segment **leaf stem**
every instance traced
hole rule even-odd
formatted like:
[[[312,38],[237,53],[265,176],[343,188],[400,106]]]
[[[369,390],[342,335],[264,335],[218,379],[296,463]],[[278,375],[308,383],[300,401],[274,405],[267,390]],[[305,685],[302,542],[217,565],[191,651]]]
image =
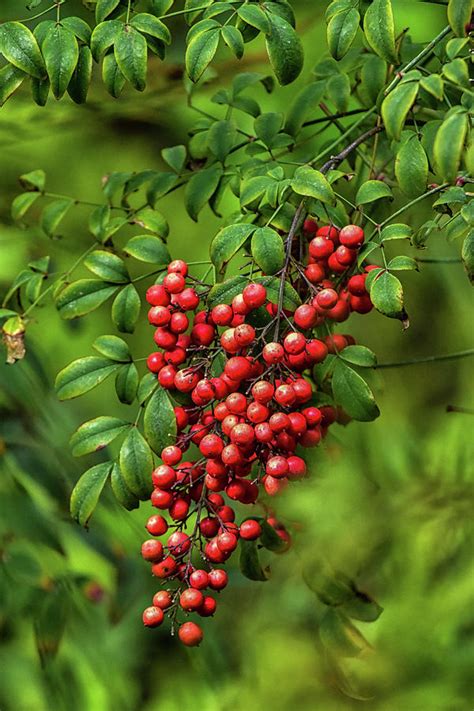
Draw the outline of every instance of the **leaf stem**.
[[[466,350],[447,354],[427,356],[402,361],[383,363],[373,366],[374,369],[402,367],[412,365],[452,360],[473,356],[474,354],[474,349],[470,349]]]

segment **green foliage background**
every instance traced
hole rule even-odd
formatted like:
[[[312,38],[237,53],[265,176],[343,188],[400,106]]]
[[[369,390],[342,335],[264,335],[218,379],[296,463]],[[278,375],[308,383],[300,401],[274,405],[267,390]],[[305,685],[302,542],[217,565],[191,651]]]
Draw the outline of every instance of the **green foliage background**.
[[[81,421],[105,412],[111,386],[106,384],[79,401],[58,404],[51,386],[56,372],[74,358],[89,354],[90,339],[110,328],[100,311],[83,322],[63,323],[49,306],[28,330],[28,358],[13,367],[1,365],[0,492],[0,708],[4,711],[112,711],[159,711],[251,709],[340,711],[355,708],[382,711],[468,711],[474,698],[468,683],[474,657],[472,630],[472,525],[472,448],[469,444],[470,415],[446,412],[446,405],[469,406],[472,393],[468,359],[382,370],[371,379],[383,415],[374,423],[341,426],[314,456],[312,479],[291,487],[275,504],[278,514],[293,531],[296,544],[290,553],[273,559],[271,582],[251,583],[232,568],[232,583],[219,600],[217,617],[205,623],[206,643],[198,650],[183,650],[164,630],[143,631],[139,614],[155,589],[147,567],[138,557],[148,505],[128,514],[107,494],[102,500],[86,533],[69,519],[68,495],[83,468],[69,453],[68,437]],[[86,105],[78,107],[67,100],[40,110],[21,92],[0,113],[0,190],[1,288],[6,287],[24,263],[41,255],[47,240],[36,227],[23,231],[11,223],[8,206],[18,190],[16,176],[42,166],[47,172],[50,190],[94,200],[104,173],[159,167],[161,147],[181,142],[189,120],[177,71],[178,47],[174,45],[167,63],[151,64],[148,91],[141,97],[130,90],[114,102],[97,82]],[[404,279],[411,328],[403,334],[399,323],[378,316],[352,316],[348,330],[377,353],[380,363],[468,349],[472,334],[471,289],[460,264],[430,265]],[[377,622],[356,624],[370,644],[359,659],[344,661],[347,697],[336,690],[335,668],[324,656],[317,631],[324,608],[302,579],[302,569],[321,557],[353,579],[385,608]],[[173,194],[162,204],[171,224],[171,255],[195,261],[206,257],[210,240],[220,224],[207,208],[196,225]],[[397,33],[409,25],[414,40],[427,41],[445,25],[445,7],[427,9],[423,2],[394,0]],[[295,2],[306,53],[305,76],[320,57],[325,43],[324,2]],[[61,604],[49,590],[51,581],[68,573],[77,576],[65,633],[56,659],[51,659],[55,623],[60,624]],[[85,228],[74,216],[64,222],[63,239],[54,246],[59,271],[89,244]],[[283,110],[304,81],[304,75],[294,84],[261,99],[267,110]],[[250,47],[239,68],[265,71],[263,48],[257,41]],[[208,95],[229,81],[235,65],[226,53]],[[133,337],[134,351],[146,356],[152,340],[145,322]],[[431,244],[430,257],[458,257],[458,245]],[[18,0],[3,0],[2,21],[18,17]],[[43,669],[35,645],[34,620],[43,644]],[[44,618],[38,612],[46,596],[52,603]],[[203,92],[197,102],[204,108],[211,105]]]

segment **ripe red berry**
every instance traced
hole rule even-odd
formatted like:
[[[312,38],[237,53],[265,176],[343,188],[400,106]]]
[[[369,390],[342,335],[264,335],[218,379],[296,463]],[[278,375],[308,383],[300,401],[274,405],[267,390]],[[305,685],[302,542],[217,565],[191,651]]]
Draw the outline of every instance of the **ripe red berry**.
[[[172,603],[172,597],[169,591],[165,590],[159,590],[153,597],[153,605],[162,609],[167,609]]]
[[[193,622],[186,622],[179,627],[178,634],[180,641],[186,646],[198,646],[201,642],[203,638],[203,634],[202,630],[199,625]]]
[[[365,286],[367,275],[365,274],[356,274],[349,279],[347,284],[347,288],[350,294],[357,296],[364,296],[367,292]]]
[[[163,285],[168,293],[173,294],[177,294],[183,291],[185,287],[185,279],[182,274],[173,272],[166,276],[163,280]]]
[[[312,218],[308,217],[310,218],[306,218],[303,224],[303,231],[308,235],[315,234],[318,228],[317,222]]]
[[[155,306],[168,306],[170,303],[170,299],[169,295],[163,285],[157,285],[159,284],[151,286],[146,293],[146,299],[150,305]]]
[[[360,247],[364,241],[364,231],[360,227],[353,225],[347,225],[340,230],[339,237],[340,244],[353,249],[356,249]]]
[[[315,300],[318,306],[323,309],[329,309],[336,305],[338,298],[338,293],[334,289],[330,288],[325,288],[319,291],[315,297]]]
[[[293,404],[296,399],[296,395],[294,390],[292,386],[288,384],[283,384],[276,388],[274,398],[279,405],[285,406],[289,406]]]
[[[166,326],[170,322],[171,318],[171,313],[169,309],[165,306],[154,306],[148,310],[148,320],[151,325],[157,326]]]
[[[240,423],[233,427],[230,433],[230,438],[233,443],[241,445],[245,445],[251,443],[254,439],[254,430],[252,426],[248,424],[244,423]]]
[[[174,349],[177,343],[177,336],[168,329],[163,327],[158,327],[155,331],[153,338],[157,346],[166,350],[170,350]]]
[[[168,530],[168,525],[166,521],[163,516],[159,515],[153,515],[147,520],[146,528],[150,534],[156,536],[160,536],[164,534]]]
[[[247,399],[244,394],[235,392],[237,393],[231,393],[226,399],[225,404],[229,411],[233,414],[242,414],[246,412],[247,406]]]
[[[306,463],[301,457],[294,455],[287,458],[287,461],[289,469],[287,477],[291,480],[299,479],[304,477],[306,473]]]
[[[177,295],[177,302],[181,308],[185,311],[194,311],[198,306],[200,301],[199,296],[193,288],[188,287],[184,289],[181,293]]]
[[[196,570],[189,576],[189,582],[191,587],[200,590],[207,588],[209,584],[209,578],[208,573],[204,570]]]
[[[273,432],[277,433],[289,428],[291,423],[289,419],[288,415],[282,412],[276,412],[271,416],[269,420],[269,424]]]
[[[157,467],[152,473],[152,477],[153,485],[161,489],[167,490],[171,488],[175,483],[177,478],[176,473],[173,468],[168,465],[164,464]]]
[[[164,616],[163,610],[160,607],[152,606],[145,609],[142,616],[143,623],[145,626],[153,628],[159,626],[163,622]]]
[[[314,263],[315,264],[310,264],[306,267],[305,272],[306,277],[312,284],[316,284],[320,282],[324,279],[325,275],[325,271],[324,267],[320,264]]]
[[[223,326],[228,326],[231,322],[234,314],[231,306],[226,304],[219,304],[212,309],[211,313],[211,317],[213,321],[216,325]]]
[[[284,350],[283,346],[279,343],[272,342],[265,345],[262,352],[262,356],[266,363],[270,364],[274,364],[278,363],[282,361],[284,357]]]
[[[154,507],[161,509],[169,509],[173,501],[173,493],[157,488],[151,493],[151,502]]]
[[[155,563],[152,567],[152,574],[156,577],[163,579],[167,578],[174,574],[177,568],[177,564],[175,560],[171,556],[167,556],[160,563]]]
[[[265,404],[271,401],[275,389],[272,383],[264,380],[260,380],[252,386],[252,395],[256,401]]]
[[[147,361],[147,366],[149,370],[153,373],[157,373],[164,367],[165,363],[163,353],[159,352],[153,352],[148,356]]]
[[[167,544],[169,552],[174,556],[179,556],[183,555],[188,552],[191,546],[191,540],[188,535],[181,531],[175,531],[168,539]]]
[[[142,557],[146,560],[152,562],[159,562],[163,557],[163,546],[161,542],[155,539],[149,539],[143,543],[141,549]]]
[[[164,463],[171,466],[178,464],[182,458],[182,452],[180,448],[175,445],[171,445],[164,448],[161,453],[161,458]]]
[[[204,596],[203,602],[197,611],[199,615],[203,617],[207,617],[212,616],[215,612],[217,605],[215,599],[210,596]]]
[[[266,443],[270,442],[273,438],[274,434],[272,428],[268,422],[263,422],[265,423],[260,423],[255,426],[255,435],[256,439],[260,442]]]
[[[288,463],[286,458],[280,455],[276,455],[269,458],[266,464],[266,469],[265,467],[266,474],[278,479],[287,476],[289,469]]]
[[[241,523],[239,530],[241,538],[245,540],[253,540],[258,539],[262,532],[261,526],[257,520],[249,519]]]
[[[226,531],[218,535],[216,541],[219,548],[222,552],[227,553],[234,551],[238,544],[238,539],[233,533]]]
[[[172,260],[168,265],[167,269],[168,273],[178,273],[183,275],[183,277],[186,277],[188,273],[188,266],[186,262],[180,259]]]
[[[339,230],[333,226],[327,225],[319,228],[317,232],[317,236],[322,236],[332,240],[333,241],[337,241],[339,234]]]
[[[246,413],[248,418],[252,423],[256,424],[261,423],[267,420],[270,414],[269,409],[265,405],[260,402],[251,402],[248,407]]]
[[[283,343],[285,352],[291,354],[297,354],[301,353],[304,349],[306,344],[306,339],[304,335],[300,333],[296,332],[290,332],[285,338]]]
[[[331,240],[321,236],[316,236],[309,244],[309,255],[315,259],[323,259],[328,258],[332,254],[334,250],[334,246]]]
[[[189,320],[185,313],[180,312],[176,312],[172,314],[171,319],[169,325],[170,330],[175,334],[179,334],[183,333],[188,329],[189,325]]]
[[[306,329],[313,328],[317,324],[318,318],[318,314],[315,308],[309,304],[303,304],[297,308],[294,314],[294,321],[296,325],[300,328]]]
[[[219,529],[219,524],[218,519],[209,517],[205,517],[207,518],[202,519],[199,525],[200,530],[203,536],[207,538],[211,538],[215,536]]]
[[[231,379],[239,381],[248,378],[251,372],[252,368],[251,364],[248,359],[242,356],[234,356],[229,359],[225,365],[224,371]]]
[[[313,363],[318,363],[323,361],[326,357],[328,353],[328,349],[324,342],[317,339],[314,339],[307,341],[305,348],[306,353]]]
[[[245,347],[250,345],[254,341],[255,337],[255,329],[249,324],[243,323],[235,328],[234,336],[236,341],[240,347]]]
[[[198,609],[202,603],[204,598],[202,593],[200,590],[193,588],[188,588],[181,593],[180,598],[180,605],[184,610],[189,611],[194,611]]]
[[[249,284],[243,289],[242,296],[245,303],[251,310],[257,308],[265,303],[267,294],[264,286],[260,284]]]
[[[219,569],[214,569],[209,572],[209,587],[215,590],[222,590],[227,586],[228,582],[228,576],[225,570]]]
[[[243,294],[237,294],[232,301],[232,307],[234,314],[246,315],[250,312],[251,308],[248,306],[243,297]]]
[[[215,329],[211,324],[199,323],[192,328],[191,333],[191,338],[193,342],[197,345],[202,346],[209,346],[213,342],[215,335]]]
[[[214,434],[208,434],[204,436],[199,445],[199,448],[203,456],[208,457],[218,457],[222,452],[224,445],[223,440],[218,435]]]

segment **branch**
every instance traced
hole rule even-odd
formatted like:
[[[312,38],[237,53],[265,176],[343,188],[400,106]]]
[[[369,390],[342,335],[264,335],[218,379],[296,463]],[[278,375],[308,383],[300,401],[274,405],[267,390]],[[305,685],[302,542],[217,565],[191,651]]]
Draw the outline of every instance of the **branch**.
[[[408,360],[378,364],[372,367],[376,369],[398,367],[408,366],[408,365],[428,363],[458,359],[474,355],[474,348],[466,350],[448,354],[428,356]]]

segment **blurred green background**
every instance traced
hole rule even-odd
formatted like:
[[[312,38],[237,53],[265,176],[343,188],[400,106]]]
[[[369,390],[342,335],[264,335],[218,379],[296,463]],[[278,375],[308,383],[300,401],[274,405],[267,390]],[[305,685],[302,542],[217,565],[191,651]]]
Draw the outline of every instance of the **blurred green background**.
[[[241,577],[235,563],[230,564],[231,586],[219,597],[216,617],[204,622],[205,642],[200,649],[185,650],[169,636],[166,626],[151,633],[142,629],[140,615],[156,587],[139,555],[149,505],[128,514],[106,490],[86,533],[69,519],[68,494],[86,465],[70,456],[67,439],[80,422],[100,414],[128,414],[126,406],[114,405],[113,386],[105,384],[80,400],[59,404],[52,389],[55,373],[72,359],[89,353],[94,336],[112,331],[106,308],[78,323],[62,323],[52,307],[44,307],[27,331],[28,358],[13,367],[1,365],[0,554],[0,710],[5,711],[188,711],[267,710],[330,711],[363,708],[373,711],[469,711],[474,699],[470,683],[473,660],[472,479],[471,415],[446,412],[446,405],[471,406],[472,378],[469,359],[382,370],[371,379],[382,413],[376,423],[339,426],[313,457],[311,478],[292,487],[274,504],[279,516],[292,531],[295,543],[289,554],[273,557],[271,581],[255,584]],[[148,90],[143,96],[129,90],[116,102],[96,82],[87,105],[79,108],[67,100],[40,109],[32,104],[27,91],[14,96],[0,112],[0,279],[3,292],[26,262],[50,252],[58,270],[72,263],[90,241],[80,208],[65,223],[63,240],[51,244],[35,225],[23,230],[12,224],[8,210],[21,174],[40,167],[48,173],[48,190],[96,201],[103,174],[161,167],[160,148],[182,142],[193,115],[183,108],[184,95],[178,71],[182,48],[177,41],[166,64],[152,62]],[[403,333],[399,324],[375,314],[351,317],[348,330],[377,353],[380,362],[459,351],[472,346],[472,289],[460,264],[428,265],[404,278],[411,327]],[[339,681],[318,640],[318,625],[325,608],[302,580],[302,568],[321,560],[355,580],[359,589],[374,597],[385,610],[377,622],[356,624],[369,643],[361,658],[344,660]],[[207,208],[196,225],[187,217],[178,192],[165,199],[161,207],[171,222],[170,246],[173,256],[193,260],[206,258],[209,242],[220,222]],[[294,2],[306,51],[305,75],[294,85],[259,97],[268,109],[283,111],[325,50],[324,3]],[[443,6],[394,0],[397,31],[409,26],[414,41],[427,41],[446,23]],[[257,40],[248,49],[240,67],[223,53],[215,82],[198,95],[197,104],[210,108],[209,96],[239,69],[265,71],[263,47]],[[146,356],[152,339],[144,324],[130,340],[136,357]],[[459,246],[437,238],[429,244],[429,256],[458,256]],[[2,0],[1,21],[28,14],[19,0]],[[64,615],[68,619],[58,655],[50,659],[55,637]],[[65,610],[62,590],[75,582]],[[43,667],[36,648],[35,630],[43,645]],[[420,207],[412,217],[418,225],[426,217]],[[174,35],[183,36],[183,24],[173,21]],[[80,3],[67,3],[87,17]]]

